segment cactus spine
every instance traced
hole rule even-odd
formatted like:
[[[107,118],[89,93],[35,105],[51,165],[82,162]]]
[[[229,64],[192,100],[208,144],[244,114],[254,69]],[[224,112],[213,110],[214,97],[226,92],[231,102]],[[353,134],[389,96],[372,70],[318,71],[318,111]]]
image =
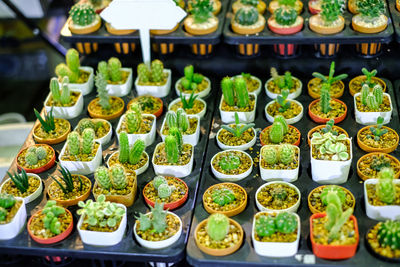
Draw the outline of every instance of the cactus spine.
[[[101,166],[96,170],[95,175],[95,179],[101,188],[108,189],[110,189],[112,185],[110,178],[109,172],[107,168],[103,166]]]
[[[37,147],[36,151],[36,155],[39,161],[40,160],[45,159],[47,155],[47,151],[46,150],[43,146],[38,146],[40,147]]]
[[[141,139],[137,139],[133,145],[130,151],[129,156],[129,163],[132,164],[136,164],[139,162],[144,151],[146,146],[144,141]]]
[[[38,162],[38,158],[36,154],[34,153],[36,152],[27,152],[25,156],[25,160],[28,165],[36,165]]]
[[[114,188],[118,190],[125,189],[128,183],[123,166],[119,164],[116,164],[110,167],[112,168],[110,169],[111,173],[111,182]]]
[[[94,9],[92,5],[88,4],[82,4],[78,3],[73,6],[69,12],[69,14],[72,18],[73,24],[81,26],[85,26],[89,25],[94,22],[96,18],[96,14]]]
[[[223,240],[229,232],[230,225],[229,220],[229,219],[226,215],[218,213],[213,213],[208,219],[206,229],[207,233],[212,240],[219,241]]]
[[[243,108],[247,107],[249,104],[249,97],[246,82],[243,78],[240,77],[235,79],[234,83],[235,93],[236,91],[237,103],[238,107]]]
[[[373,94],[369,94],[366,99],[366,101],[367,107],[373,110],[377,110],[379,107],[379,105],[377,101],[376,100],[375,96]]]
[[[163,79],[164,68],[163,63],[159,60],[153,60],[151,64],[151,77],[153,82],[161,82]]]
[[[84,130],[82,134],[82,152],[85,154],[89,154],[92,152],[94,145],[95,133],[93,129],[89,128],[88,128]]]
[[[229,106],[234,106],[235,104],[235,99],[234,95],[233,82],[229,77],[224,77],[221,83],[221,84],[224,100]]]
[[[262,153],[263,158],[267,164],[272,165],[274,165],[278,160],[278,154],[276,148],[272,146],[266,146],[263,150],[263,155]]]
[[[179,108],[176,113],[177,115],[177,119],[178,127],[183,133],[187,131],[189,127],[189,120],[187,115],[183,108]]]
[[[138,132],[141,126],[142,118],[141,114],[139,114],[131,110],[126,113],[126,124],[128,133],[132,134]]]
[[[331,98],[330,95],[329,88],[329,84],[325,84],[325,82],[322,86],[320,99],[320,103],[321,111],[326,114],[331,110],[330,103]]]
[[[178,162],[179,158],[180,155],[178,146],[178,142],[175,136],[171,135],[168,135],[165,139],[165,150],[168,162],[173,164]]]
[[[70,154],[74,156],[79,155],[80,151],[80,142],[81,142],[79,134],[75,131],[74,131],[70,133],[69,134],[67,138],[67,146],[69,153]]]
[[[138,65],[137,69],[137,73],[139,78],[139,82],[142,83],[148,83],[150,80],[151,73],[146,64],[142,63]]]
[[[121,132],[119,136],[119,162],[124,163],[125,163],[128,161],[129,157],[129,140],[126,132]]]
[[[393,181],[394,176],[394,172],[393,169],[389,168],[382,168],[378,175],[379,179],[376,188],[378,199],[387,204],[390,204],[394,202],[396,198],[396,190],[395,185]]]
[[[162,184],[167,184],[167,181],[164,176],[159,176],[161,175],[154,177],[152,183],[155,189],[158,190],[159,186]]]
[[[158,192],[158,196],[161,198],[166,198],[170,196],[172,192],[172,188],[166,183],[162,183],[164,184],[160,184],[157,190]]]
[[[337,193],[331,191],[327,193],[326,199],[328,204],[326,211],[328,220],[325,224],[325,228],[329,231],[329,238],[333,239],[337,239],[339,237],[339,233],[342,227],[347,221],[353,212],[352,207],[343,212],[342,207],[342,203]]]
[[[381,223],[380,227],[379,227],[377,236],[378,238],[379,243],[381,247],[390,247],[391,250],[400,250],[400,222],[398,221],[392,221],[391,220]]]
[[[173,111],[169,111],[166,115],[166,122],[169,128],[176,127],[178,127],[177,116],[177,114]]]
[[[169,129],[169,135],[173,136],[175,137],[177,142],[178,148],[179,153],[181,153],[183,145],[183,139],[181,131],[177,128],[175,127],[171,127],[173,128]]]
[[[378,105],[381,105],[383,102],[383,91],[381,86],[380,85],[376,85],[373,89],[372,94],[373,94]]]

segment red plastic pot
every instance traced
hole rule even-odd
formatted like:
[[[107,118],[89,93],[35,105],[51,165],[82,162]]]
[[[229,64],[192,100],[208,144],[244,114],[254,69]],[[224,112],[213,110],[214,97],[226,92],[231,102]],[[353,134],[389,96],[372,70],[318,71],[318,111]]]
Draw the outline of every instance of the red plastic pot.
[[[321,12],[321,10],[319,9],[314,8],[312,5],[313,1],[314,2],[319,0],[312,0],[308,2],[308,4],[309,12],[313,15],[315,15]]]
[[[267,22],[268,22],[268,26],[271,31],[277,34],[284,35],[289,35],[294,34],[300,31],[303,27],[303,22],[300,24],[294,27],[288,27],[290,28],[284,27],[277,27],[273,26],[271,22],[274,20],[273,17],[270,17]],[[290,56],[294,54],[296,50],[297,46],[298,45],[292,44],[276,44],[278,45],[274,45],[274,52],[280,54],[278,55],[286,56]]]
[[[315,213],[310,218],[310,237],[312,245],[312,248],[314,255],[320,258],[334,260],[348,259],[354,256],[356,252],[359,241],[359,234],[357,220],[355,216],[351,214],[350,218],[354,223],[354,227],[356,234],[356,243],[351,245],[324,245],[315,243],[313,235],[313,219],[325,217],[327,213]]]
[[[299,130],[295,127],[291,125],[288,125],[290,129],[291,128],[295,129],[298,133],[299,136],[295,143],[292,143],[294,144],[292,145],[299,146],[301,139],[301,134]],[[273,126],[271,125],[263,129],[261,133],[260,134],[259,138],[262,146],[266,145],[266,144],[262,142],[262,138],[261,137],[263,133],[264,132]]]
[[[163,111],[163,102],[161,98],[156,97],[152,96],[154,98],[159,102],[160,102],[161,106],[159,110],[158,110],[153,113],[152,114],[158,118],[162,115]],[[129,111],[130,107],[136,98],[132,100],[128,103],[127,108]],[[139,98],[138,96],[137,98]]]
[[[35,169],[32,169],[24,167],[18,164],[18,159],[21,153],[29,148],[30,147],[23,149],[18,153],[16,162],[18,169],[23,169],[28,173],[33,173],[38,174],[43,172],[51,168],[55,164],[55,160],[56,158],[54,149],[50,146],[46,144],[37,144],[35,145],[36,147],[41,146],[45,146],[51,149],[52,153],[52,156],[49,162],[43,166]]]
[[[310,103],[308,109],[308,113],[311,119],[315,122],[320,124],[328,122],[331,118],[322,118],[315,114],[311,112],[311,106],[316,105],[314,104],[321,100],[320,99],[316,99]],[[331,100],[339,102],[345,107],[345,111],[344,114],[334,119],[334,124],[337,124],[345,119],[347,114],[347,106],[345,103],[338,99],[333,99]]]

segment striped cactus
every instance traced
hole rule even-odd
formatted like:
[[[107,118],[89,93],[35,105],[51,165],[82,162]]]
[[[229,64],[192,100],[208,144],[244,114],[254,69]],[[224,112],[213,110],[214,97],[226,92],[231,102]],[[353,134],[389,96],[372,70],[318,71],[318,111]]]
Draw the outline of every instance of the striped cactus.
[[[177,163],[179,159],[180,153],[178,146],[178,142],[176,137],[172,135],[168,135],[165,139],[165,150],[168,162],[173,164]]]
[[[139,114],[131,110],[127,112],[125,116],[126,116],[126,120],[127,132],[130,134],[136,133],[140,129],[142,120],[142,118],[141,114]]]
[[[144,141],[141,139],[137,139],[133,145],[130,151],[129,156],[129,163],[132,164],[136,164],[139,162],[142,155],[144,151],[146,146]]]
[[[239,77],[240,78],[236,78],[234,82],[234,87],[237,99],[237,103],[238,107],[243,108],[247,107],[249,104],[249,97],[246,82],[243,78]]]
[[[122,81],[122,73],[121,69],[122,65],[119,59],[115,57],[111,57],[108,61],[108,65],[109,75],[111,79],[111,81],[115,82]]]
[[[75,131],[74,131],[70,133],[69,134],[67,138],[67,146],[69,154],[74,156],[79,155],[80,151],[80,141],[81,143],[80,135]]]
[[[176,114],[174,111],[169,111],[166,115],[166,124],[167,124],[169,128],[176,127],[178,127],[177,115]]]
[[[235,99],[234,94],[233,83],[230,77],[226,77],[222,79],[221,86],[225,103],[229,105],[230,106],[234,106],[235,104]]]
[[[164,68],[163,63],[159,60],[153,60],[151,64],[151,78],[153,82],[161,82],[163,79]]]
[[[183,144],[183,140],[181,131],[176,127],[171,127],[173,128],[169,129],[169,135],[171,135],[175,137],[177,141],[179,154],[182,150]]]
[[[92,152],[94,145],[95,133],[93,129],[91,128],[87,128],[83,131],[82,136],[82,152],[85,154],[89,154]]]
[[[381,86],[380,85],[376,85],[373,89],[372,94],[373,94],[378,105],[381,105],[383,102],[383,91]]]
[[[53,101],[57,103],[60,102],[60,97],[61,97],[59,85],[58,79],[54,77],[54,78],[51,79],[50,84],[50,89],[53,100]]]
[[[126,132],[121,132],[119,136],[119,162],[121,163],[125,163],[128,161],[129,157],[129,140]]]
[[[269,134],[269,138],[271,142],[276,144],[282,142],[284,138],[284,127],[282,123],[275,120],[270,129]]]
[[[62,88],[60,98],[60,103],[64,105],[69,104],[71,101],[71,93],[68,85],[69,81],[68,77],[64,77],[63,80],[62,84]]]
[[[179,129],[184,133],[185,132],[186,132],[189,127],[189,120],[187,115],[183,108],[179,108],[176,113],[177,117],[177,121]]]
[[[139,82],[144,83],[148,83],[150,81],[150,77],[151,73],[146,64],[142,63],[138,65],[137,70],[137,74],[139,78]]]
[[[366,84],[365,83],[362,87],[361,94],[361,102],[363,105],[367,105],[367,104],[366,100],[368,95],[369,95],[370,90],[368,85]]]
[[[106,167],[102,166],[100,166],[96,171],[94,176],[95,178],[95,179],[101,188],[106,189],[110,189],[112,185],[110,178],[109,171]]]
[[[367,107],[372,110],[376,110],[379,109],[379,105],[377,101],[375,96],[371,93],[367,96],[366,101]]]
[[[112,168],[110,169],[111,173],[111,180],[113,187],[114,188],[118,190],[125,189],[128,183],[126,175],[123,166],[119,164],[116,164],[110,167]]]

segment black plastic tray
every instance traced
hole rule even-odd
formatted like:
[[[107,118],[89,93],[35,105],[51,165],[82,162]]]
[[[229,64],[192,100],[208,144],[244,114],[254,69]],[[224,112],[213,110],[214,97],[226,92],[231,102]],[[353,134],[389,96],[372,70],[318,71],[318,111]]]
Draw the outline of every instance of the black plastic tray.
[[[138,186],[136,199],[134,205],[128,208],[128,219],[127,230],[123,239],[119,244],[111,247],[96,247],[83,244],[76,229],[76,224],[79,218],[76,214],[77,206],[69,207],[74,216],[74,229],[71,235],[66,239],[58,244],[50,245],[42,245],[35,242],[30,238],[25,226],[20,234],[14,239],[7,241],[0,241],[0,248],[1,254],[21,254],[41,256],[48,255],[67,256],[81,258],[87,258],[109,260],[167,262],[179,262],[184,258],[185,252],[185,244],[187,243],[189,230],[201,173],[203,161],[207,146],[211,119],[213,115],[215,96],[213,96],[215,90],[212,90],[209,96],[205,99],[208,103],[207,108],[207,112],[200,123],[201,131],[199,143],[195,146],[194,165],[192,173],[183,179],[187,184],[189,189],[188,199],[182,206],[173,211],[183,220],[183,233],[177,242],[170,247],[160,250],[151,250],[141,247],[134,237],[132,229],[135,221],[134,216],[140,212],[144,213],[149,210],[142,195],[142,191],[145,185],[155,176],[151,162],[147,171],[138,176]],[[146,150],[151,160],[154,148],[158,143],[162,141],[159,134],[162,122],[170,102],[177,97],[175,90],[174,83],[179,77],[173,77],[172,81],[170,94],[166,97],[162,99],[164,102],[164,113],[161,117],[157,119],[157,134],[155,142],[146,148]],[[115,131],[119,118],[111,121],[114,130],[112,139],[103,149],[104,164],[112,153],[118,149],[117,140]],[[38,199],[27,205],[27,210],[28,218],[36,211],[42,208],[46,202],[46,197],[43,193]],[[95,97],[96,93],[94,92],[84,97],[85,104],[83,113],[77,118],[70,120],[72,129],[76,126],[79,120],[85,117],[89,117],[87,113],[87,107],[90,101]],[[52,167],[49,171],[39,174],[47,187],[53,181],[48,177],[55,172],[56,167]],[[31,131],[23,147],[25,147],[35,143]],[[57,158],[64,143],[53,145]],[[131,95],[123,98],[126,105],[136,92],[133,87]],[[16,171],[15,159],[11,166],[10,170]],[[87,176],[93,183],[94,179],[93,174]],[[210,78],[214,86],[216,84],[214,80]],[[91,194],[90,198],[94,198]]]
[[[345,19],[345,27],[343,31],[339,33],[331,35],[324,35],[313,32],[309,27],[309,18],[313,15],[309,12],[308,5],[308,1],[302,1],[304,5],[302,14],[301,15],[304,19],[304,25],[301,31],[292,35],[282,35],[276,34],[269,30],[267,23],[264,30],[258,34],[246,35],[241,35],[236,33],[231,30],[230,22],[233,16],[232,9],[232,5],[235,0],[232,0],[229,10],[226,14],[226,21],[223,32],[224,38],[224,42],[230,44],[234,45],[246,43],[263,44],[289,44],[303,44],[326,43],[351,44],[366,43],[378,42],[385,43],[389,43],[392,39],[394,32],[391,19],[387,9],[385,14],[388,18],[388,27],[382,32],[374,34],[366,34],[357,32],[352,29],[351,22],[352,14],[346,9],[343,15]],[[264,16],[267,20],[271,15],[267,8]],[[265,1],[268,5],[270,1]]]
[[[301,203],[297,213],[301,219],[301,236],[297,255],[293,257],[281,258],[271,258],[259,256],[254,250],[251,239],[251,235],[253,216],[258,210],[255,203],[255,192],[264,183],[259,174],[259,167],[253,167],[253,172],[246,178],[238,182],[246,191],[248,195],[248,203],[245,210],[232,218],[242,226],[245,233],[243,243],[239,250],[230,255],[221,257],[211,256],[200,251],[197,246],[194,239],[194,231],[199,222],[210,216],[205,210],[202,203],[202,196],[206,189],[212,185],[221,182],[213,176],[210,165],[211,158],[218,152],[222,151],[218,146],[215,139],[216,133],[220,128],[221,122],[219,111],[216,109],[210,136],[210,141],[208,145],[207,154],[190,235],[187,247],[187,261],[194,266],[209,266],[213,265],[224,266],[241,265],[252,266],[257,265],[280,266],[290,266],[308,264],[323,266],[341,265],[346,266],[385,266],[389,264],[376,258],[368,252],[364,243],[366,231],[378,222],[367,217],[365,212],[363,192],[363,182],[358,176],[356,170],[357,160],[366,153],[359,148],[356,141],[356,133],[364,126],[356,123],[354,117],[354,108],[353,97],[349,94],[346,81],[345,92],[341,100],[345,102],[348,108],[348,113],[346,119],[337,125],[346,130],[352,139],[353,153],[352,165],[347,182],[341,185],[350,190],[356,198],[356,204],[354,214],[358,221],[360,241],[356,255],[350,259],[338,261],[331,261],[318,258],[313,255],[309,235],[309,217],[312,215],[308,208],[307,197],[310,191],[320,185],[312,180],[309,147],[307,143],[307,131],[318,125],[310,119],[307,113],[309,103],[313,100],[307,93],[307,85],[309,79],[301,79],[303,83],[303,92],[296,100],[302,103],[304,108],[304,116],[299,123],[294,124],[301,132],[301,141],[300,145],[301,155],[301,161],[298,181],[292,183],[298,187],[301,193]],[[257,98],[256,128],[262,129],[270,125],[265,118],[264,108],[270,100],[263,90]],[[398,112],[392,85],[390,81],[384,79],[393,103],[393,112],[391,121],[388,125],[398,132],[400,129]],[[258,157],[257,153],[262,147],[258,139],[252,150],[246,151],[254,158]],[[398,158],[400,154],[398,148],[391,154]]]
[[[400,13],[396,8],[396,0],[388,0],[388,5],[390,12],[394,29],[395,33],[395,39],[399,44],[400,42]]]

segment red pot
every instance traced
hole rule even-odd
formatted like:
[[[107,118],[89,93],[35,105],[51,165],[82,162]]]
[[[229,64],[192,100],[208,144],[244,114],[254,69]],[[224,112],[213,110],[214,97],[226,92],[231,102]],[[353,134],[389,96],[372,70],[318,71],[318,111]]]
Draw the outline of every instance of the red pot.
[[[311,106],[321,100],[317,99],[310,103],[308,109],[308,113],[312,120],[317,123],[322,124],[324,124],[330,120],[330,118],[322,118],[318,116],[311,112]],[[345,111],[343,115],[334,119],[334,124],[336,124],[343,121],[346,117],[347,113],[347,106],[345,103],[338,99],[331,99],[333,100],[341,103],[345,107]]]
[[[163,112],[163,102],[161,98],[155,97],[154,96],[152,97],[157,99],[157,102],[158,100],[161,104],[161,105],[160,109],[153,113],[153,115],[157,117],[157,118],[161,116]],[[129,111],[130,107],[135,99],[132,100],[128,103],[127,108]]]
[[[21,153],[26,150],[28,149],[28,147],[24,149],[23,149],[18,153],[16,162],[18,169],[23,169],[28,173],[33,173],[38,174],[45,171],[49,169],[55,164],[55,160],[56,158],[54,149],[50,146],[46,144],[37,144],[35,145],[36,147],[41,146],[45,146],[51,149],[52,153],[52,156],[49,162],[43,166],[35,169],[32,169],[24,167],[18,164],[18,159]]]
[[[294,54],[296,50],[298,45],[296,44],[276,44],[272,47],[274,48],[274,52],[282,56],[290,56]],[[286,53],[285,51],[286,49]]]
[[[308,4],[309,12],[313,15],[315,15],[321,12],[321,11],[320,9],[316,9],[312,7],[312,2],[316,1],[314,0],[312,0],[308,2]]]
[[[351,214],[350,218],[354,223],[354,227],[356,234],[356,243],[351,245],[324,245],[315,243],[313,235],[313,219],[324,217],[326,216],[326,213],[315,213],[310,218],[310,237],[312,245],[312,248],[314,255],[320,258],[327,259],[335,260],[346,259],[353,257],[355,255],[359,241],[359,234],[357,220],[355,216]]]
[[[268,26],[271,31],[277,34],[284,35],[289,35],[294,34],[300,31],[303,27],[303,20],[302,18],[302,23],[296,26],[290,27],[278,27],[272,26],[272,21],[276,20],[272,17],[271,16],[268,20]]]
[[[288,125],[290,129],[291,128],[295,129],[298,133],[299,137],[293,145],[298,146],[299,146],[301,139],[301,134],[299,130],[295,127],[291,125]],[[260,132],[260,136],[259,138],[262,146],[266,145],[266,144],[262,142],[262,140],[261,136],[263,132],[272,127],[272,125],[269,126],[263,129],[261,133]]]

